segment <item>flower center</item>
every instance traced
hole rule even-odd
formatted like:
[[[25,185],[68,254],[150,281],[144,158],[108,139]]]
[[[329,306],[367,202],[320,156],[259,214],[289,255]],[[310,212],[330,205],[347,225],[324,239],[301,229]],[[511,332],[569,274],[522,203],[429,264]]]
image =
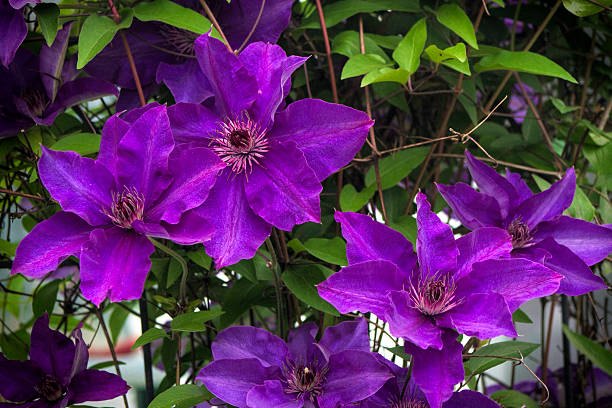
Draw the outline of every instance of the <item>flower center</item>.
[[[162,28],[161,32],[171,46],[178,52],[189,56],[194,55],[194,43],[197,38],[197,34],[193,33],[190,31],[169,26]]]
[[[260,165],[260,160],[269,149],[268,142],[266,138],[266,130],[260,128],[260,126],[249,118],[248,114],[244,113],[240,118],[228,119],[222,123],[216,133],[212,138],[211,143],[213,149],[218,155],[235,173],[239,174],[247,171],[251,172],[254,165]]]
[[[52,402],[59,400],[63,395],[63,389],[60,383],[53,377],[49,375],[45,375],[40,384],[38,385],[37,390],[47,401]]]
[[[429,408],[429,406],[427,402],[421,400],[417,400],[409,397],[409,399],[404,399],[393,402],[393,400],[390,405],[390,408]]]
[[[290,394],[296,394],[297,399],[303,396],[302,395],[307,394],[311,402],[318,396],[322,394],[324,384],[328,370],[327,366],[316,363],[312,364],[296,364],[289,362],[284,366],[285,381],[286,384],[285,393]]]
[[[27,88],[21,96],[31,113],[35,116],[40,117],[43,113],[47,105],[45,96],[41,90],[31,88]]]
[[[515,218],[510,224],[507,229],[512,238],[512,244],[514,248],[518,248],[522,247],[530,241],[531,237],[529,227],[519,218]]]
[[[124,186],[123,192],[113,194],[113,202],[111,206],[111,211],[106,213],[115,225],[122,228],[129,229],[134,221],[143,219],[144,207],[144,196],[138,192],[135,188],[129,188]]]
[[[445,274],[441,276],[434,274],[433,276],[421,277],[417,284],[412,283],[409,289],[409,293],[415,307],[428,316],[438,315],[447,311],[458,305],[461,301],[455,298],[455,293],[456,287],[451,276]]]

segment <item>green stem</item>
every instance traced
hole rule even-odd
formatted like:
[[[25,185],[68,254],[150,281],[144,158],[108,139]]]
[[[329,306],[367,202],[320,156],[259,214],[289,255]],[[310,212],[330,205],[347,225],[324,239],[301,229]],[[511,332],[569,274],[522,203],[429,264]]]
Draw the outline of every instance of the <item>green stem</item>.
[[[186,305],[186,287],[188,271],[187,261],[180,255],[169,247],[154,239],[149,236],[149,240],[153,243],[153,245],[157,248],[169,255],[179,262],[182,269],[182,274],[180,284],[180,302],[182,306]]]

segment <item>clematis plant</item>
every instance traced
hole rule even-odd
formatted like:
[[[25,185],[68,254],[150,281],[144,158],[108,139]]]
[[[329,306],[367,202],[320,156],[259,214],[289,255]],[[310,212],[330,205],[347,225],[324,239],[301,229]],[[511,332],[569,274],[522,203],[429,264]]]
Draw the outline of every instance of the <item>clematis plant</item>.
[[[404,236],[364,215],[336,212],[336,219],[342,226],[342,233],[347,242],[347,257],[350,264],[318,285],[319,295],[343,313],[357,311],[374,313],[388,323],[391,334],[406,339],[406,351],[414,356],[413,379],[427,397],[431,408],[437,408],[452,396],[453,385],[463,380],[462,347],[456,339],[459,333],[484,339],[502,335],[517,337],[512,321],[512,314],[524,301],[554,293],[558,288],[561,276],[540,264],[526,259],[510,258],[512,247],[510,235],[505,231],[493,228],[483,228],[455,240],[451,228],[445,224],[432,212],[424,194],[418,193],[417,198],[417,253],[415,257],[412,245]]]
[[[210,196],[199,210],[200,215],[216,227],[214,235],[205,245],[208,254],[214,258],[217,268],[230,265],[242,259],[250,258],[269,235],[272,226],[288,231],[295,225],[310,221],[319,222],[321,181],[351,160],[364,143],[369,128],[373,123],[365,113],[345,106],[312,99],[304,99],[291,104],[279,112],[290,89],[290,74],[304,62],[305,58],[286,55],[280,47],[259,42],[250,45],[238,56],[228,51],[223,43],[205,34],[196,41],[196,54],[201,69],[213,88],[214,104],[210,109],[198,104],[180,103],[168,108],[172,129],[178,142],[195,144],[214,152],[226,167],[219,174]]]
[[[23,13],[23,7],[29,3],[39,3],[41,0],[0,0],[0,61],[4,67],[8,67],[13,60],[17,51],[27,35],[28,30]]]
[[[568,169],[563,178],[555,183],[547,190],[534,194],[520,176],[507,170],[505,178],[466,151],[467,165],[473,179],[479,187],[480,192],[461,182],[451,186],[438,185],[438,189],[457,217],[467,229],[474,230],[484,227],[494,227],[506,230],[512,236],[513,256],[530,259],[542,263],[563,276],[558,292],[572,296],[584,294],[592,291],[607,288],[601,278],[593,274],[589,266],[602,261],[612,250],[612,229],[585,221],[562,215],[572,202],[576,186],[574,168]]]
[[[316,342],[317,326],[313,323],[307,323],[290,332],[288,343],[265,330],[246,326],[231,327],[219,333],[212,344],[213,362],[203,368],[197,378],[202,381],[211,392],[224,401],[239,408],[260,408],[277,407],[294,408],[307,407],[334,408],[360,401],[374,394],[393,375],[390,371],[369,348],[367,324],[363,318],[355,321],[347,321],[326,329],[320,341]]]
[[[205,200],[220,167],[217,157],[206,148],[176,149],[165,107],[157,104],[150,104],[121,116],[116,114],[105,123],[98,160],[82,157],[73,152],[62,152],[43,149],[38,168],[41,181],[63,210],[37,225],[21,242],[17,249],[12,272],[34,277],[40,277],[53,270],[70,254],[80,258],[81,290],[85,298],[98,305],[107,297],[113,302],[140,298],[151,263],[149,257],[155,250],[147,236],[171,239],[182,244],[200,243],[209,238],[212,232],[211,225],[191,211]]]
[[[126,394],[130,388],[121,377],[104,371],[87,369],[89,355],[87,346],[83,340],[80,329],[73,331],[75,342],[60,332],[49,328],[49,319],[46,313],[37,319],[32,329],[30,347],[30,361],[7,360],[0,352],[0,396],[13,403],[6,402],[0,403],[1,407],[30,408],[59,408],[90,401],[105,401]]]

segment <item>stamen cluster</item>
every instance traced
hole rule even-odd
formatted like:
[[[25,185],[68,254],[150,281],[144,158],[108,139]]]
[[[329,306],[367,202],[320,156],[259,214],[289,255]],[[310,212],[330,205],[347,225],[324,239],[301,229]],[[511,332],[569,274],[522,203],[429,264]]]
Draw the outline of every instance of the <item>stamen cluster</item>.
[[[60,383],[54,377],[49,375],[45,375],[42,379],[40,383],[37,388],[38,392],[48,401],[53,402],[59,400],[63,396],[64,392],[62,387]]]
[[[441,275],[436,274],[429,276],[422,276],[416,284],[412,283],[409,289],[409,293],[415,307],[423,313],[429,316],[437,315],[445,312],[453,308],[461,302],[461,300],[456,300],[455,295],[456,286],[452,277],[447,274]]]
[[[194,43],[197,38],[196,34],[190,31],[178,28],[167,26],[161,31],[163,35],[167,40],[175,49],[178,53],[190,56],[194,55]]]
[[[532,238],[531,237],[530,230],[527,224],[524,223],[521,218],[515,218],[510,224],[507,229],[512,238],[512,244],[514,248],[519,248],[530,242]]]
[[[422,400],[414,398],[410,396],[404,396],[406,397],[391,400],[390,403],[389,408],[429,408],[428,403]]]
[[[35,116],[40,117],[43,113],[46,107],[47,103],[45,96],[41,90],[32,88],[28,88],[23,92],[22,97],[29,109],[31,113]]]
[[[323,386],[328,370],[328,366],[315,363],[308,364],[287,362],[284,367],[285,381],[286,386],[285,393],[290,394],[296,394],[297,399],[301,397],[306,393],[311,402],[323,393]]]
[[[134,221],[143,219],[144,207],[144,196],[133,187],[129,188],[124,186],[122,193],[113,193],[113,202],[111,206],[111,211],[106,213],[115,225],[122,228],[129,229]]]

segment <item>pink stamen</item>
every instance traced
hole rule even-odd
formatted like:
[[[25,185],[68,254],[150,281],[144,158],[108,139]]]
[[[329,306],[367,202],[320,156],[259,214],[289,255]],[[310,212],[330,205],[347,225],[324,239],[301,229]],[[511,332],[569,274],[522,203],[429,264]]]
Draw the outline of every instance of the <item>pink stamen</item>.
[[[296,397],[301,398],[304,394],[308,394],[309,401],[314,402],[315,397],[320,396],[323,392],[323,388],[328,368],[326,365],[322,365],[317,363],[309,364],[286,362],[283,368],[285,378],[284,382],[286,386],[285,393],[290,394],[297,394]]]
[[[435,274],[434,275],[423,277],[422,275],[416,285],[414,283],[410,285],[409,294],[413,302],[414,306],[424,314],[431,316],[437,315],[446,312],[461,303],[461,299],[457,300],[455,296],[456,287],[453,279],[448,273],[441,276]]]
[[[113,200],[110,211],[105,211],[106,214],[116,226],[127,229],[130,229],[134,221],[143,219],[144,209],[144,196],[138,192],[135,188],[129,188],[124,186],[122,193],[113,193]]]

